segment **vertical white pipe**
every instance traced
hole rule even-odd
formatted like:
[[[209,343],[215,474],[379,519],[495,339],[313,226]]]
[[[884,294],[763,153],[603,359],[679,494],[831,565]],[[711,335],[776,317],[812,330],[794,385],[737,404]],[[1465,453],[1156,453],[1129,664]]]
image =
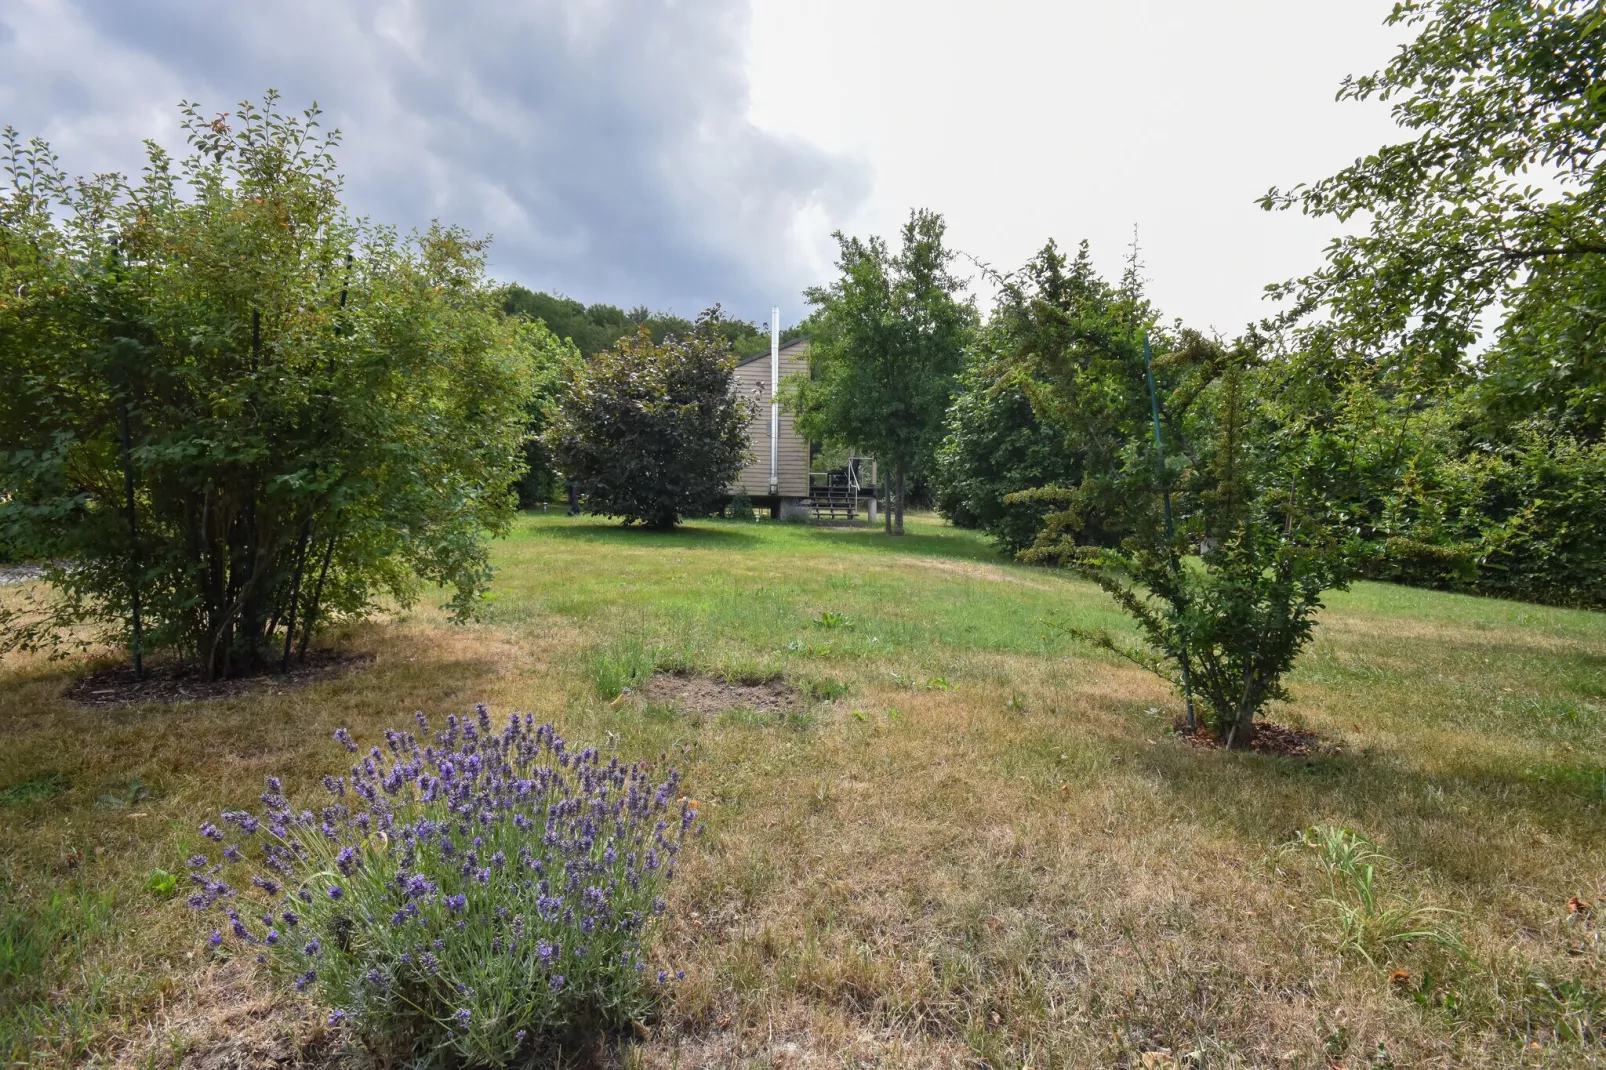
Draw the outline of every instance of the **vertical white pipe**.
[[[780,311],[778,306],[772,306],[771,393],[772,400],[770,419],[770,471],[769,485],[771,495],[778,495],[778,465],[779,411],[778,402]]]

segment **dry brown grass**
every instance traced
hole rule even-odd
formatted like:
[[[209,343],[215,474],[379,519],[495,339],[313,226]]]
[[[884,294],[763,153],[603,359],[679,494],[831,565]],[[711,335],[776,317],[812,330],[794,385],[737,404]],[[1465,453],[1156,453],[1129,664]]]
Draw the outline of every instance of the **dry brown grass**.
[[[633,756],[665,754],[684,769],[710,826],[683,865],[656,955],[689,971],[645,1039],[612,1046],[606,1061],[632,1066],[1365,1066],[1384,1050],[1396,1066],[1590,1065],[1604,1058],[1600,1043],[1558,1044],[1525,977],[1606,983],[1595,922],[1565,905],[1606,896],[1606,792],[1588,778],[1601,764],[1606,624],[1600,617],[1373,588],[1337,601],[1280,717],[1338,740],[1339,753],[1292,760],[1197,750],[1166,732],[1177,704],[1156,679],[1053,638],[1034,621],[1051,612],[1118,626],[1092,589],[1051,574],[996,564],[966,535],[925,527],[900,556],[837,534],[717,525],[705,537],[624,536],[552,519],[500,547],[505,591],[485,624],[453,629],[425,610],[343,632],[338,645],[377,656],[371,668],[297,690],[167,707],[92,710],[63,701],[61,689],[85,664],[17,660],[0,669],[0,786],[59,771],[73,786],[57,799],[0,808],[0,855],[19,910],[36,917],[52,892],[113,889],[113,907],[73,961],[53,964],[16,1031],[32,1064],[117,1059],[133,1064],[242,1065],[258,1057],[361,1062],[243,971],[221,984],[182,905],[143,890],[151,868],[177,869],[198,820],[254,798],[265,774],[282,774],[292,795],[343,763],[327,738],[338,725],[370,738],[413,712],[461,712],[477,701],[558,721],[566,735]],[[1325,822],[1363,830],[1403,865],[1385,877],[1390,899],[1448,907],[1472,960],[1416,945],[1375,966],[1336,950],[1326,877],[1310,857],[1278,849],[1297,829]],[[847,694],[797,715],[739,709],[720,714],[597,695],[592,666],[625,636],[666,666],[846,685]],[[139,777],[153,795],[120,811],[96,803]],[[1428,972],[1435,978],[1426,1008],[1409,996]],[[831,629],[816,618],[839,609],[852,623]]]

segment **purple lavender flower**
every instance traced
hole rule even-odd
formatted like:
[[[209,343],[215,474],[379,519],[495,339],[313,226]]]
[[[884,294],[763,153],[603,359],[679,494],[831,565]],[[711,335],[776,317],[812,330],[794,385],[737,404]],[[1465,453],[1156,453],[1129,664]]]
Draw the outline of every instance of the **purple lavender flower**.
[[[358,749],[351,737],[348,730],[342,727],[337,729],[334,734],[334,738],[345,746],[348,752],[355,753]]]
[[[200,833],[205,837],[217,841],[222,841],[224,837],[223,832],[213,824],[209,822],[204,824],[200,828]]]
[[[314,957],[320,954],[321,950],[321,942],[318,938],[314,937],[305,944],[302,950],[305,955],[309,957]]]
[[[297,991],[303,991],[316,980],[316,971],[312,969],[308,969],[305,973],[298,976],[295,981],[294,984]]]
[[[214,929],[208,938],[208,942],[211,947],[216,948],[220,946],[223,939],[222,934],[219,930]]]
[[[347,1013],[339,1008],[330,1012],[327,1023],[331,1026],[335,1026],[341,1023],[347,1017]]]
[[[329,899],[337,901],[342,898],[344,891],[340,885],[331,885],[326,889]]]
[[[471,1010],[465,1007],[458,1010],[454,1015],[458,1028],[466,1030],[471,1019]]]
[[[196,854],[191,856],[187,860],[187,865],[193,869],[198,869],[206,867],[211,860],[205,854]]]
[[[466,896],[459,894],[450,896],[445,899],[445,904],[451,911],[460,911],[466,908]]]

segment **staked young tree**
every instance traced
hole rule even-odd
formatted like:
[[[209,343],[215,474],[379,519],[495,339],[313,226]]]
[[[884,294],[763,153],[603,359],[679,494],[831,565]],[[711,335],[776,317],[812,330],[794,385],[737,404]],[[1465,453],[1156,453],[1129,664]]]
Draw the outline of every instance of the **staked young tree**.
[[[880,238],[859,239],[837,232],[840,278],[829,286],[809,288],[805,295],[816,310],[811,320],[810,374],[792,377],[784,384],[783,403],[796,413],[798,430],[812,440],[842,443],[875,456],[890,480],[889,532],[903,534],[906,488],[913,478],[930,469],[977,317],[972,303],[959,297],[965,282],[951,272],[955,253],[944,245],[946,225],[940,213],[916,209],[901,231],[901,248],[893,253]]]
[[[504,318],[484,277],[484,243],[443,225],[409,238],[347,215],[333,156],[339,133],[319,134],[316,109],[285,115],[271,91],[262,103],[209,119],[194,104],[181,105],[191,153],[177,163],[153,143],[139,183],[114,175],[70,182],[44,143],[5,132],[3,155],[10,186],[0,193],[0,538],[22,556],[47,561],[51,597],[5,627],[3,646],[51,647],[81,623],[99,626],[89,639],[130,639],[136,648],[169,648],[193,660],[209,678],[244,673],[304,652],[319,627],[369,612],[383,596],[411,603],[425,581],[447,586],[458,618],[473,614],[491,576],[484,542],[509,523],[533,368],[561,352],[548,331]]]

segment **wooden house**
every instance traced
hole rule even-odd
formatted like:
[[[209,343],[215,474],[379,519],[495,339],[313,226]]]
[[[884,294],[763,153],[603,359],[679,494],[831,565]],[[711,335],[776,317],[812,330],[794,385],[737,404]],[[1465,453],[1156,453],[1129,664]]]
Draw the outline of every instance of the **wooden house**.
[[[769,505],[776,513],[788,501],[800,503],[810,496],[810,445],[795,429],[793,415],[783,409],[778,412],[778,429],[771,426],[773,390],[777,383],[789,375],[808,372],[808,339],[798,339],[779,348],[778,369],[773,366],[771,352],[741,359],[734,373],[736,393],[753,406],[748,428],[748,440],[753,460],[741,473],[731,490],[743,489],[756,504]]]
[[[789,375],[808,372],[809,340],[802,337],[779,347],[777,355],[769,352],[741,359],[733,375],[737,395],[752,404],[747,437],[752,458],[729,491],[745,490],[755,505],[769,508],[774,517],[790,519],[823,518],[827,519],[854,518],[868,506],[873,517],[873,462],[865,462],[861,484],[861,466],[857,460],[850,462],[851,472],[810,472],[814,456],[810,443],[796,431],[794,414],[772,406],[774,388]]]

